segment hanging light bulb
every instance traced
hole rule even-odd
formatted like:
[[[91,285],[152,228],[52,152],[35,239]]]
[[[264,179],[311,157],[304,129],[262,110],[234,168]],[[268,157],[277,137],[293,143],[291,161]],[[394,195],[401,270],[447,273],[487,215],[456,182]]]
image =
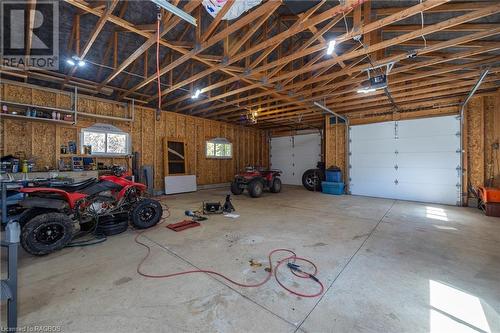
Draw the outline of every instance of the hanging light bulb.
[[[336,43],[336,41],[334,38],[333,40],[329,41],[326,53],[328,54],[326,55],[331,55],[333,54]]]
[[[197,99],[201,93],[201,90],[199,89],[197,89],[193,95],[190,97],[193,99]]]

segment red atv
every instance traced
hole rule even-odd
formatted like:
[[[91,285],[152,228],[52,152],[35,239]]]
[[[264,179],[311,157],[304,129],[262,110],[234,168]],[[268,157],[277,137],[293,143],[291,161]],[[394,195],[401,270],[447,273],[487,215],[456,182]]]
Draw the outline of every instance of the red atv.
[[[281,181],[279,177],[281,175],[281,171],[277,170],[260,170],[253,167],[247,167],[244,173],[235,175],[235,179],[231,183],[231,192],[235,195],[241,195],[246,188],[252,198],[260,197],[265,189],[267,189],[273,193],[277,193],[281,191]]]
[[[148,228],[157,224],[161,219],[163,212],[161,204],[155,200],[143,198],[142,194],[146,190],[146,186],[140,183],[136,183],[124,176],[125,170],[120,167],[113,167],[113,175],[100,176],[98,181],[94,178],[78,183],[66,185],[49,185],[45,187],[30,187],[21,189],[27,196],[21,203],[25,210],[18,220],[21,226],[21,244],[26,251],[34,255],[44,255],[61,249],[68,245],[72,240],[84,234],[100,232],[105,235],[117,234],[127,229],[129,221],[137,228]]]

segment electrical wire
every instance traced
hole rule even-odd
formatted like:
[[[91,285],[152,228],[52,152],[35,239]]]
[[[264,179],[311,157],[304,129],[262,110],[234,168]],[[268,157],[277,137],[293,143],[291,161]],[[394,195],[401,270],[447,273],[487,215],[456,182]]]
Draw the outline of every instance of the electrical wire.
[[[427,42],[425,37],[423,33],[424,25],[424,18],[423,9],[420,13],[421,17],[421,36],[424,42],[424,49],[427,48]],[[420,0],[420,4],[422,4],[422,0]]]
[[[151,274],[143,272],[142,267],[151,254],[151,247],[138,239],[146,232],[152,229],[147,229],[137,233],[134,239],[136,243],[146,248],[147,252],[137,266],[136,272],[140,275],[147,278],[157,279],[170,278],[178,276],[199,273],[214,275],[219,277],[237,286],[247,288],[252,288],[259,287],[265,284],[274,276],[276,281],[282,288],[295,295],[306,298],[311,298],[321,296],[324,290],[324,285],[316,276],[318,272],[317,266],[311,260],[297,256],[295,252],[289,249],[280,248],[272,250],[268,255],[268,267],[265,269],[267,273],[266,277],[260,282],[252,284],[247,284],[236,281],[219,272],[208,270],[198,269],[178,272],[167,274]],[[292,274],[299,278],[312,280],[320,287],[317,292],[308,294],[294,290],[287,286],[279,279],[278,274],[279,268],[286,263]],[[278,260],[274,266],[272,258],[275,253],[283,252],[289,254],[285,258]],[[308,264],[312,267],[312,272],[303,271],[296,263],[301,262]],[[166,209],[168,213],[167,217],[163,217],[161,222],[157,224],[156,229],[164,220],[170,216],[170,210]]]

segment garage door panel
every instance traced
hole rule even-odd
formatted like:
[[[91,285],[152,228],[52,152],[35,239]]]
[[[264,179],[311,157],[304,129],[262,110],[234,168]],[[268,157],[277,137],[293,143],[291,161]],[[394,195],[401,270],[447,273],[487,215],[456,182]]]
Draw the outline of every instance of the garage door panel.
[[[275,169],[279,169],[283,172],[281,178],[283,184],[298,185],[302,185],[302,175],[305,170],[316,167],[317,162],[321,160],[321,136],[317,134],[302,135],[281,137],[273,137],[271,140],[271,167]]]
[[[390,153],[386,153],[372,154],[364,153],[352,154],[351,165],[355,165],[359,167],[374,167],[378,168],[381,167],[394,168],[395,164],[394,163],[394,157],[393,159],[394,152]]]
[[[423,168],[427,169],[440,168],[449,168],[453,165],[457,166],[460,165],[460,155],[456,152],[431,152],[429,153],[399,153],[396,158],[398,167],[402,169],[409,168]],[[432,171],[428,171],[429,174]]]
[[[424,202],[444,204],[452,205],[456,205],[457,201],[456,197],[457,190],[456,186],[445,185],[435,184],[429,184],[424,187],[419,187],[415,188],[413,184],[399,182],[395,189],[395,198],[403,200],[415,201]]]
[[[396,170],[393,168],[364,167],[363,167],[351,168],[350,175],[351,179],[355,179],[355,182],[375,182],[373,181],[391,183],[395,181],[396,177]]]
[[[396,145],[396,149],[400,152],[434,152],[451,151],[455,152],[460,146],[460,139],[454,135],[438,135],[440,136],[424,137],[398,138]]]
[[[321,160],[321,136],[318,134],[311,134],[307,135],[302,135],[294,136],[293,154],[294,170],[294,178],[295,180],[294,185],[302,185],[302,175],[306,170],[311,169],[316,167],[317,162]]]
[[[423,118],[424,119],[407,120],[398,122],[398,138],[420,137],[451,135],[455,135],[460,129],[460,124],[455,116],[449,116],[447,117]]]
[[[413,168],[407,168],[403,169],[398,169],[397,178],[399,182],[411,183],[417,186],[427,186],[431,184],[441,184],[446,185],[446,184],[455,186],[457,183],[457,170],[448,168],[446,169],[435,169]]]
[[[351,151],[359,153],[387,153],[394,154],[396,148],[396,144],[394,138],[385,139],[363,140],[356,140],[351,142]]]
[[[456,152],[460,145],[460,137],[457,133],[460,128],[460,122],[455,116],[432,118],[355,126],[351,130],[351,151],[350,162],[351,194],[365,195],[416,201],[441,203],[455,205],[460,195],[456,185],[460,183],[460,172],[456,170],[460,163],[460,154]],[[370,140],[371,134],[376,136]]]
[[[293,177],[293,170],[289,165],[292,160],[292,152],[291,148],[292,146],[292,142],[290,137],[278,137],[272,138],[271,145],[271,168],[275,169],[279,169],[283,171],[281,178],[283,183],[290,181]]]
[[[351,127],[351,135],[355,136],[359,141],[363,140],[368,141],[382,139],[394,139],[394,122],[385,122],[383,123],[378,123],[378,126],[372,126],[373,124],[364,125],[360,125]]]
[[[382,179],[376,179],[373,177],[369,178],[368,176],[366,180],[359,179],[355,182],[351,182],[350,187],[351,191],[357,195],[377,197],[388,198],[394,198],[395,196],[396,185],[394,183],[391,185],[387,185],[387,182]]]

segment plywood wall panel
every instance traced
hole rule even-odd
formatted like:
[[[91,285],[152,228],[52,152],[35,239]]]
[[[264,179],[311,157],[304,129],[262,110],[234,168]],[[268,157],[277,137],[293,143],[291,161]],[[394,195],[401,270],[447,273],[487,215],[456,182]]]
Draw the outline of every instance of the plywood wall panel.
[[[96,101],[94,105],[95,105],[95,109],[93,113],[94,113],[107,116],[114,116],[114,110],[113,112],[114,106],[115,105],[101,101]]]
[[[54,92],[50,92],[39,89],[31,89],[32,91],[32,100],[31,104],[40,106],[55,107],[56,107],[57,103],[57,94]]]
[[[32,154],[35,160],[36,165],[40,168],[40,167],[50,169],[54,167],[56,156],[56,125],[51,124],[32,122],[32,132],[31,136],[32,144]]]
[[[155,157],[155,135],[154,131],[155,121],[155,113],[146,111],[142,113],[142,126],[141,130],[142,136],[142,161],[143,165],[149,165],[154,166]]]
[[[4,119],[4,146],[5,148],[4,155],[15,155],[19,152],[23,153],[26,157],[31,158],[32,153],[31,144],[32,140],[31,135],[31,126],[32,122],[28,122],[20,121],[16,120]]]
[[[15,85],[9,85],[11,84],[7,85],[4,85],[4,99],[8,101],[16,102],[20,103],[31,104],[32,100],[31,95],[31,89],[27,87]]]
[[[78,112],[96,114],[96,109],[95,104],[96,106],[96,101],[93,99],[82,97],[81,96],[78,100],[77,106],[78,108]]]

